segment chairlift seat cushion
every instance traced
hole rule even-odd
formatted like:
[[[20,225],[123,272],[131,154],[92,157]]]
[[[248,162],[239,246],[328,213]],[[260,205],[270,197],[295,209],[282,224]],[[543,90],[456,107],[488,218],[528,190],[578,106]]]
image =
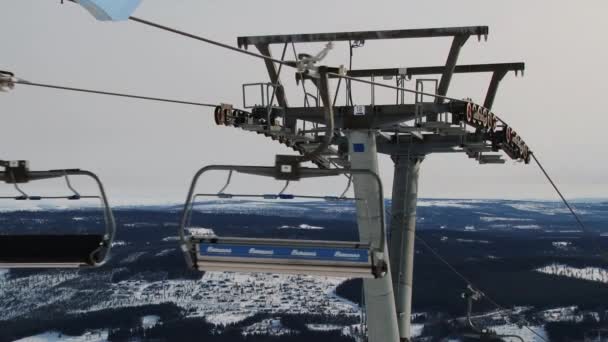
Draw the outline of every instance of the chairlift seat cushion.
[[[97,249],[103,241],[103,235],[0,235],[0,266],[2,263],[11,264],[46,264],[60,264],[64,263],[77,264],[91,264],[91,253]]]

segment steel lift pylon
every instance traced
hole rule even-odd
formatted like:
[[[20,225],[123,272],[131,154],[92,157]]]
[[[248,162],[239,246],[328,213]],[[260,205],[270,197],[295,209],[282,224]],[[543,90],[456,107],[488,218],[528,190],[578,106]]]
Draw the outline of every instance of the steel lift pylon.
[[[254,84],[267,87],[267,91],[262,90],[262,105],[250,106],[251,113],[232,109],[231,105],[223,105],[215,110],[220,113],[218,124],[238,127],[276,140],[302,154],[318,151],[310,160],[321,169],[367,169],[377,173],[377,153],[390,155],[395,164],[389,239],[386,252],[389,256],[389,270],[384,278],[364,280],[364,292],[367,314],[368,340],[373,342],[384,341],[408,341],[411,336],[411,310],[416,212],[420,166],[425,157],[432,153],[464,153],[481,164],[502,164],[506,161],[496,152],[503,151],[513,159],[529,163],[531,153],[527,145],[515,131],[491,111],[492,106],[500,83],[508,72],[524,73],[525,63],[510,63],[458,65],[458,57],[461,49],[471,36],[487,37],[489,27],[483,26],[403,30],[324,33],[238,37],[238,45],[242,48],[253,46],[264,55],[271,56],[271,44],[282,44],[284,53],[290,44],[295,52],[295,45],[301,43],[324,43],[348,42],[350,49],[363,46],[367,40],[451,37],[452,42],[445,64],[440,66],[402,67],[379,69],[351,69],[335,68],[326,76],[335,83],[326,85],[337,95],[341,90],[345,93],[346,103],[338,106],[336,95],[331,103],[332,119],[331,142],[319,150],[320,141],[328,136],[322,134],[323,126],[327,126],[327,99],[320,101],[319,96],[328,96],[317,76],[301,68],[296,73],[296,80],[303,88],[305,103],[300,107],[289,106],[286,93],[280,77],[281,71],[272,60],[264,60],[271,82]],[[470,99],[454,99],[446,96],[453,76],[463,73],[492,73],[491,79],[483,105],[478,105]],[[366,105],[359,99],[353,102],[349,84],[356,81],[369,82],[372,97]],[[377,81],[395,80],[395,86],[386,85],[395,92],[396,102],[383,104],[376,103],[375,91],[382,88]],[[376,198],[378,188],[354,175],[355,198]],[[369,223],[379,219],[365,216],[371,210],[363,210],[358,202],[359,236],[372,236],[377,233]],[[415,79],[416,91],[415,102],[405,103],[405,83]],[[312,55],[299,54],[295,64]],[[312,83],[314,91],[306,88],[306,83]],[[439,75],[437,79],[428,79],[429,75]]]
[[[461,49],[471,36],[487,37],[489,27],[483,26],[461,27],[238,37],[238,48],[256,47],[261,54],[242,52],[264,60],[271,81],[243,85],[243,107],[251,111],[235,109],[231,104],[222,104],[215,109],[214,117],[216,124],[238,127],[277,140],[302,156],[281,156],[271,172],[268,168],[236,166],[228,167],[231,171],[260,174],[281,179],[297,180],[299,176],[350,174],[354,184],[357,207],[359,235],[369,240],[353,245],[342,243],[263,240],[257,239],[222,239],[218,237],[185,237],[185,229],[194,199],[202,194],[193,194],[197,179],[207,169],[201,169],[194,179],[185,207],[180,231],[182,248],[191,266],[211,269],[258,270],[261,264],[272,265],[265,270],[288,271],[287,266],[296,265],[303,271],[317,271],[322,274],[329,271],[358,270],[347,275],[364,277],[364,294],[367,307],[369,341],[408,341],[411,336],[410,322],[413,281],[413,263],[419,169],[425,156],[432,153],[464,153],[481,164],[501,164],[506,161],[497,152],[502,151],[515,160],[530,163],[531,151],[521,137],[508,125],[491,111],[499,84],[509,71],[524,73],[524,63],[458,65],[457,60]],[[348,70],[317,65],[330,53],[334,42],[348,42],[352,61],[353,49],[363,47],[368,40],[393,39],[452,37],[451,47],[444,65],[407,68],[367,69]],[[100,21],[129,20],[232,50],[238,49],[206,38],[193,35],[132,16],[140,1],[70,0],[82,5]],[[483,105],[478,105],[470,99],[454,99],[446,96],[454,73],[492,72],[492,76]],[[320,245],[337,253],[357,256],[349,264],[334,260],[330,266],[326,260],[306,260],[295,258],[266,258],[265,262],[248,262],[240,247],[261,248],[266,252],[305,250],[301,257],[320,254],[305,248],[316,248]],[[377,153],[389,154],[395,163],[390,244],[386,233],[381,181],[378,177]],[[96,179],[101,191],[108,232],[90,256],[104,256],[84,262],[98,263],[107,255],[113,236],[113,219],[101,184],[95,175],[83,171],[57,170],[28,174],[31,179],[60,177],[59,173],[89,175]],[[33,83],[18,79],[10,72],[0,71],[0,91],[12,89],[17,83],[67,90],[205,106],[213,105]],[[305,100],[303,107],[290,107],[280,78],[282,66],[296,67],[296,82],[302,85]],[[351,87],[353,81],[366,83],[371,86],[370,104],[353,103]],[[416,100],[412,103],[405,103],[405,83],[417,76],[439,74],[438,79],[416,78]],[[396,92],[395,104],[376,104],[375,93],[377,87],[389,88]],[[297,54],[295,45],[300,43],[326,43],[325,48],[316,54]],[[245,88],[258,85],[261,89],[261,104],[247,106]],[[284,44],[281,62],[271,56],[271,44]],[[336,106],[337,95],[343,82],[347,104]],[[20,191],[12,173],[0,173],[0,179],[13,184]],[[221,247],[229,256],[213,254],[212,249],[223,243],[233,247]],[[284,57],[289,45],[293,48],[295,61],[286,61]],[[338,79],[334,98],[330,97],[331,78]],[[304,169],[299,164],[310,161],[321,170]],[[396,86],[375,82],[376,76],[386,80],[396,80]],[[366,173],[375,175],[377,182],[371,182],[361,177]],[[305,82],[313,83],[316,93],[307,91]],[[22,192],[24,199],[37,200],[40,196],[29,196]],[[425,90],[429,82],[434,87],[432,91]],[[425,101],[424,96],[430,96],[433,101]],[[213,196],[227,196],[221,191]],[[69,264],[79,265],[82,261]]]

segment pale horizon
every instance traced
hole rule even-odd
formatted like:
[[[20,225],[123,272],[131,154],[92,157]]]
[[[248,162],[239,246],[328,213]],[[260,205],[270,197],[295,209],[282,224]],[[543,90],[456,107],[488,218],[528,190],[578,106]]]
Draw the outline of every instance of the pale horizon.
[[[300,7],[278,0],[252,4],[235,1],[210,2],[189,0],[171,4],[158,0],[145,0],[134,15],[236,46],[236,36],[251,35],[489,25],[488,42],[471,37],[463,49],[458,64],[526,62],[525,78],[508,74],[501,84],[493,110],[521,134],[557,182],[567,198],[608,198],[608,163],[605,150],[604,132],[608,119],[597,104],[608,90],[604,79],[608,48],[603,43],[608,24],[603,18],[608,2],[588,1],[585,6],[565,1],[490,3],[479,0],[461,2],[437,1],[422,2],[308,1],[307,8],[324,8],[299,15]],[[64,92],[18,85],[14,91],[0,94],[5,129],[0,137],[3,149],[0,159],[29,159],[33,169],[80,168],[97,172],[105,183],[111,204],[130,200],[183,201],[192,176],[201,166],[211,164],[271,165],[275,154],[293,152],[264,137],[232,128],[214,126],[211,109]],[[262,61],[132,23],[99,23],[76,4],[23,0],[0,4],[7,30],[0,31],[3,48],[0,69],[16,72],[16,76],[31,81],[193,101],[241,105],[241,83],[268,81]],[[505,165],[480,166],[462,154],[431,155],[421,164],[420,198],[560,200],[536,166],[507,161]],[[408,41],[369,42],[354,58],[355,68],[428,66],[445,63],[450,39],[417,39]],[[448,96],[482,100],[490,77],[455,75]],[[309,187],[294,185],[294,192],[333,195],[345,186],[325,179]],[[380,171],[388,198],[392,184],[392,163],[387,155],[380,155]],[[328,58],[329,64],[347,64],[347,48],[338,43]],[[292,74],[285,73],[283,78],[291,103],[301,102]],[[253,191],[251,178],[243,177],[234,186]],[[223,176],[214,176],[207,182],[212,190],[222,185]],[[318,53],[319,44],[300,47],[301,52]],[[265,181],[260,190],[280,188],[281,184]],[[0,195],[14,192],[9,185],[0,188]],[[239,20],[225,20],[235,12]]]

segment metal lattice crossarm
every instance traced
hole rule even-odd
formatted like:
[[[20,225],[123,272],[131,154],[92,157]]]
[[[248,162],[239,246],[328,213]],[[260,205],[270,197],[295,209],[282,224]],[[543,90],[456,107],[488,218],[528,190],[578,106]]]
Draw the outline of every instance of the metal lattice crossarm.
[[[397,144],[401,147],[379,146],[379,152],[417,149],[419,153],[454,152],[464,152],[482,164],[505,163],[499,155],[487,153],[502,150],[513,159],[529,162],[530,151],[522,138],[490,111],[500,82],[509,71],[524,74],[525,63],[510,63],[457,65],[460,49],[471,35],[486,36],[489,29],[483,25],[472,27],[419,29],[407,30],[346,32],[238,37],[239,48],[254,45],[264,55],[270,56],[269,46],[273,44],[284,44],[283,58],[288,44],[339,41],[361,42],[356,47],[363,46],[364,40],[454,37],[444,66],[377,69],[352,69],[343,74],[329,73],[329,79],[340,79],[335,91],[337,97],[341,82],[345,79],[347,96],[351,98],[349,82],[360,82],[369,84],[372,90],[372,104],[355,106],[349,103],[345,106],[333,106],[335,128],[339,130],[360,129],[375,129],[379,131],[382,144]],[[264,134],[280,142],[293,141],[297,135],[307,136],[305,130],[298,131],[296,124],[298,120],[316,125],[325,125],[325,109],[316,102],[316,106],[306,105],[302,107],[288,106],[286,95],[279,79],[281,68],[277,71],[273,61],[266,59],[265,63],[272,84],[276,85],[279,106],[273,109],[273,117],[284,119],[273,132],[267,129]],[[483,106],[475,104],[468,100],[453,99],[446,96],[453,75],[463,73],[493,73]],[[390,88],[402,93],[409,92],[416,94],[416,103],[376,104],[373,98],[375,87]],[[415,90],[403,88],[403,82],[415,76],[441,74],[434,91]],[[296,72],[296,82],[311,81],[317,89],[317,79],[304,73]],[[397,86],[375,82],[374,77],[390,78],[397,76]],[[444,139],[438,144],[426,143],[432,135],[458,137],[451,139]],[[405,137],[413,135],[417,138],[416,146],[409,146]],[[297,144],[300,151],[311,142],[300,138]],[[428,95],[434,100],[428,103],[417,99]],[[342,148],[334,159],[340,159],[346,149]],[[342,164],[348,164],[348,160],[344,158]],[[306,99],[311,94],[304,91]],[[333,142],[339,146],[340,139]],[[262,107],[254,111],[265,111]],[[467,126],[475,131],[466,130]],[[363,80],[369,77],[371,81]]]
[[[389,105],[365,106],[366,116],[356,115],[354,107],[342,106],[334,108],[335,124],[341,129],[373,128],[391,134],[409,135],[413,132],[419,132],[424,141],[416,140],[416,144],[425,148],[412,151],[418,154],[426,154],[434,152],[443,152],[472,151],[476,153],[504,151],[510,158],[530,163],[530,149],[520,136],[509,126],[503,123],[501,119],[486,108],[465,100],[461,102],[440,104],[428,103],[421,105]],[[223,125],[233,126],[264,135],[303,154],[310,151],[310,147],[316,144],[314,137],[293,132],[277,123],[282,115],[293,117],[315,123],[324,124],[324,111],[322,107],[309,108],[301,107],[282,110],[274,109],[271,122],[266,121],[267,113],[262,107],[255,108],[251,113],[232,109],[228,104],[225,108],[218,106],[215,111],[216,123]],[[443,124],[424,122],[412,127],[399,124],[416,119],[418,110],[427,115],[431,113],[451,113],[453,122]],[[327,152],[319,155],[334,158],[340,158],[340,152],[329,146]],[[327,158],[319,158],[314,161],[325,168],[331,164]],[[410,140],[393,137],[382,140],[387,144]],[[398,151],[386,146],[380,149],[381,152]],[[483,144],[483,151],[473,151],[479,144]],[[468,132],[462,124],[473,128],[476,132]],[[439,137],[436,141],[430,137],[439,133]],[[483,164],[491,160],[480,158]],[[444,139],[445,136],[455,136],[451,139]]]

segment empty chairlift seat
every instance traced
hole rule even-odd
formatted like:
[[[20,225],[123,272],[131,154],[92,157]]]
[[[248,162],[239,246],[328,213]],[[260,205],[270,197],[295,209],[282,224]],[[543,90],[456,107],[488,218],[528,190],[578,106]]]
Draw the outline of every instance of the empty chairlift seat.
[[[199,268],[210,271],[258,272],[279,273],[297,273],[345,277],[369,278],[374,276],[373,265],[373,255],[370,251],[369,245],[363,245],[356,243],[325,241],[302,241],[267,239],[235,238],[194,238],[197,242],[197,253],[196,257]]]
[[[0,226],[0,268],[60,268],[93,267],[102,265],[108,257],[111,246],[115,233],[115,222],[102,183],[96,175],[88,171],[72,169],[68,170],[30,171],[25,161],[13,162],[0,161],[0,166],[4,166],[6,170],[0,173],[0,180],[13,185],[18,195],[0,197],[1,200],[23,201],[43,201],[62,200],[77,201],[87,199],[99,200],[101,204],[101,213],[104,231],[99,233],[73,234],[67,234],[63,231],[46,233],[41,235],[14,233],[15,229],[19,229],[22,227],[14,227],[9,233]],[[64,178],[67,186],[71,193],[64,196],[34,196],[26,193],[18,184],[53,178]],[[92,177],[99,189],[99,195],[82,195],[75,190],[69,179],[74,176]]]
[[[269,273],[308,274],[344,277],[365,278],[380,278],[387,272],[383,254],[385,240],[368,242],[352,241],[324,241],[310,240],[225,237],[218,236],[208,230],[201,231],[194,229],[192,235],[187,234],[195,201],[201,197],[233,198],[294,199],[298,198],[337,201],[348,199],[342,196],[308,196],[288,195],[284,193],[287,186],[278,194],[253,195],[249,194],[231,194],[224,192],[229,184],[233,172],[237,172],[269,177],[275,177],[276,167],[241,166],[209,166],[200,170],[194,178],[184,209],[180,229],[182,248],[189,266],[204,271],[260,272]],[[214,170],[229,171],[228,181],[219,193],[209,194],[195,193],[198,180],[202,173]],[[380,182],[379,178],[373,173],[367,170],[352,170],[332,169],[328,170],[301,168],[298,170],[300,178],[336,176],[343,174],[371,174],[370,180]],[[380,236],[384,237],[384,215],[380,215],[383,223],[378,228],[381,232]],[[383,208],[382,194],[379,193],[379,208]]]
[[[104,242],[104,235],[0,235],[0,267],[5,268],[40,267],[46,268],[53,267],[77,267],[83,265],[91,265],[95,264],[95,256],[91,255],[95,250],[100,248]]]

